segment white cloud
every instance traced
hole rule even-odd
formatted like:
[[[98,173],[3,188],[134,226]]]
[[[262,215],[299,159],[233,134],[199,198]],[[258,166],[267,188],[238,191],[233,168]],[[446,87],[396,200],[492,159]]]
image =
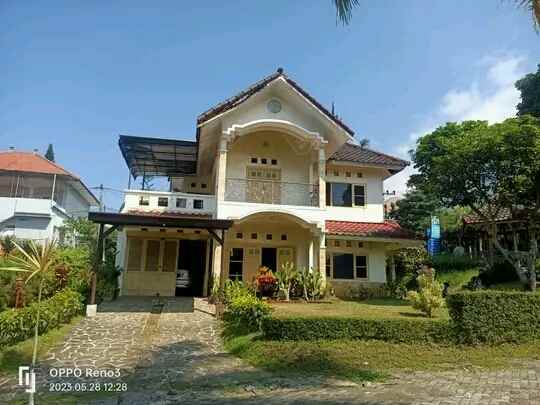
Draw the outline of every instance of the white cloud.
[[[475,80],[466,88],[449,89],[442,97],[436,109],[431,113],[420,128],[409,135],[407,140],[396,148],[395,153],[408,159],[408,151],[413,148],[417,139],[421,136],[432,131],[439,126],[449,121],[480,120],[486,120],[493,124],[515,115],[516,111],[515,107],[519,101],[519,93],[514,86],[515,81],[525,74],[524,67],[526,59],[522,56],[505,56],[501,57],[491,57],[482,59],[478,65],[486,70],[482,71],[481,80]],[[413,167],[409,167],[384,182],[384,189],[395,190],[399,194],[403,194],[406,190],[406,182],[414,171]]]

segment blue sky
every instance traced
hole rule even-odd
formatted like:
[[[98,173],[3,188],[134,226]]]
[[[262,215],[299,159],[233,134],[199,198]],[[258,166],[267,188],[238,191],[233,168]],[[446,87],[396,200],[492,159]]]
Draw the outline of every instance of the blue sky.
[[[358,138],[369,137],[373,148],[404,157],[418,136],[448,121],[482,117],[494,122],[513,115],[518,96],[512,83],[540,63],[540,37],[534,32],[529,14],[507,2],[495,0],[438,0],[362,1],[348,27],[337,25],[331,0],[265,1],[128,1],[76,0],[51,2],[6,0],[0,1],[0,151],[11,145],[20,150],[44,149],[53,142],[58,163],[82,177],[89,186],[103,185],[119,189],[126,188],[128,172],[117,146],[118,134],[194,139],[196,115],[280,67],[325,105],[335,103],[338,114],[356,131]],[[402,191],[408,171],[385,184],[388,189]],[[118,195],[106,193],[107,206],[118,206]]]

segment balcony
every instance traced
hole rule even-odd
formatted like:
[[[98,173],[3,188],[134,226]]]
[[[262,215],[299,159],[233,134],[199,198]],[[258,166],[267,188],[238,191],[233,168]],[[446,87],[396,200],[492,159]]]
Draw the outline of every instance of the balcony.
[[[267,180],[263,180],[226,178],[225,201],[242,202],[246,202],[264,204],[319,207],[319,198],[318,185],[303,183],[297,183]]]
[[[216,209],[216,199],[214,195],[198,194],[140,190],[127,190],[125,193],[124,207],[121,212],[139,211],[156,212],[184,213],[188,214],[213,215]]]

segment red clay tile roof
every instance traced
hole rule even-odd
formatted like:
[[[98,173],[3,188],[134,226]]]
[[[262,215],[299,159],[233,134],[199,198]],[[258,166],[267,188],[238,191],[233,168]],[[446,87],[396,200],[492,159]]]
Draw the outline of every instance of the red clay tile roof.
[[[359,145],[345,143],[342,147],[331,156],[330,156],[329,160],[341,161],[342,162],[361,163],[380,166],[394,166],[401,170],[410,164],[409,162],[392,156],[381,153]]]
[[[500,208],[494,217],[495,222],[513,221],[519,221],[520,218],[518,214],[513,216],[511,210],[507,208]],[[481,216],[474,212],[463,218],[464,224],[477,224],[487,222]],[[492,215],[486,210],[482,210],[489,219]]]
[[[78,180],[78,177],[70,173],[58,165],[50,161],[44,157],[36,153],[30,152],[6,151],[4,152],[0,152],[0,170],[19,172],[25,172],[62,175],[69,176]]]
[[[405,239],[418,239],[412,231],[402,228],[397,222],[388,220],[383,223],[353,222],[347,221],[342,221],[326,220],[326,233],[332,235],[343,235],[350,236],[373,237],[394,238]]]
[[[128,210],[127,214],[135,215],[156,217],[171,218],[194,218],[192,217],[201,218],[206,218],[204,217],[210,218],[212,215],[205,213],[189,212],[191,213],[155,210]]]
[[[276,72],[255,83],[234,96],[218,104],[199,115],[197,119],[197,124],[200,125],[214,117],[239,105],[264,88],[275,80],[281,77],[291,86],[314,105],[325,115],[353,137],[354,131],[349,127],[335,115],[330,112],[293,80],[288,77],[280,67]]]

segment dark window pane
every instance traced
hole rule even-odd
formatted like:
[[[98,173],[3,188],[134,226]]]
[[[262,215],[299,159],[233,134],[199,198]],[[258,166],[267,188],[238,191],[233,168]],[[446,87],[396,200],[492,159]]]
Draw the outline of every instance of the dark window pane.
[[[193,201],[193,208],[196,209],[203,209],[203,200],[200,200],[196,199],[194,200]]]
[[[326,261],[325,265],[326,269],[326,277],[331,278],[331,262],[330,255],[327,255],[326,257]]]
[[[242,280],[242,262],[230,262],[229,267],[229,278],[240,281]]]
[[[326,204],[327,206],[331,206],[331,183],[327,183],[326,186]]]
[[[168,207],[168,198],[166,197],[159,197],[158,200],[158,206],[161,207]]]
[[[355,185],[354,188],[354,197],[355,205],[358,206],[365,206],[365,187],[360,185]]]
[[[354,279],[353,268],[353,254],[333,254],[333,263],[334,279]]]
[[[331,191],[332,197],[332,206],[340,206],[351,207],[352,205],[351,185],[343,183],[332,183]]]
[[[242,261],[243,259],[243,249],[241,248],[233,248],[231,253],[230,260],[233,261]]]
[[[367,257],[365,256],[356,256],[356,278],[368,278],[367,265]]]
[[[177,198],[176,201],[176,207],[179,208],[186,208],[187,202],[188,201],[184,198]]]

